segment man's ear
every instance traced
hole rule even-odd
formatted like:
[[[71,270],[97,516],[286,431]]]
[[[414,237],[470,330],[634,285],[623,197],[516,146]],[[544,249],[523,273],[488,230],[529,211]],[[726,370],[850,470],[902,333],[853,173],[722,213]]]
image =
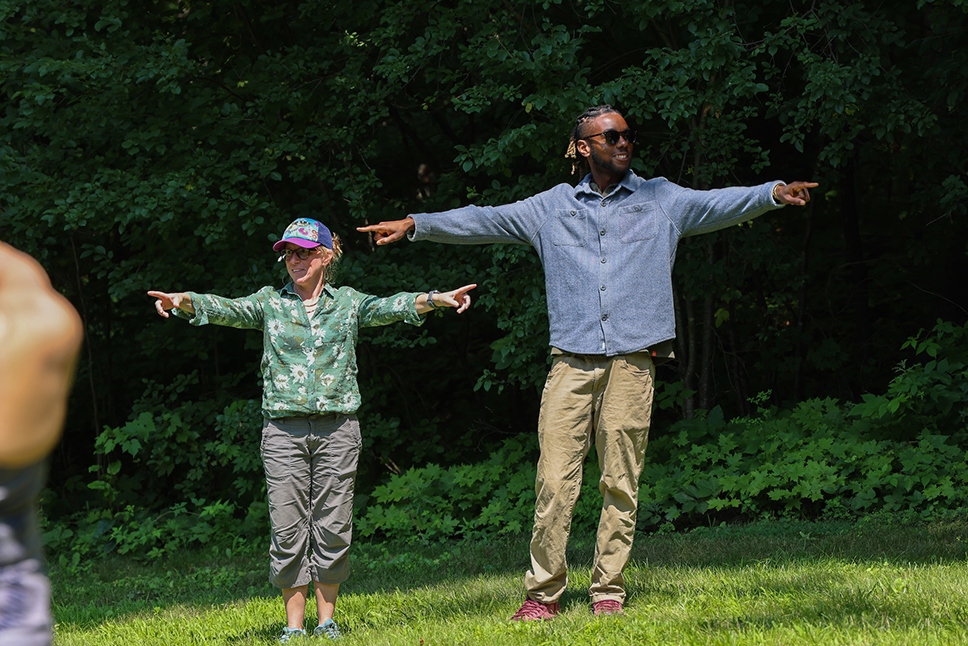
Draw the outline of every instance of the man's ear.
[[[576,143],[576,148],[575,148],[579,155],[586,158],[591,155],[591,151],[588,142],[580,138]]]

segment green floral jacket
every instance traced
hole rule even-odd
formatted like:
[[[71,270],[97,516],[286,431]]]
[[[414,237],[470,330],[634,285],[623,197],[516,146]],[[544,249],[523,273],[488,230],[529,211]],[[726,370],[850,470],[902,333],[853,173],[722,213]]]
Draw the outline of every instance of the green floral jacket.
[[[269,419],[325,413],[351,414],[356,412],[361,402],[357,380],[356,346],[359,328],[380,326],[400,321],[419,326],[425,319],[416,312],[415,300],[419,293],[402,292],[385,299],[365,294],[348,287],[324,287],[316,311],[310,319],[300,298],[289,283],[280,290],[268,286],[247,297],[231,299],[214,295],[189,292],[195,311],[194,316],[178,309],[174,312],[194,325],[214,324],[243,329],[263,330],[263,353],[261,366],[264,383],[262,413]]]

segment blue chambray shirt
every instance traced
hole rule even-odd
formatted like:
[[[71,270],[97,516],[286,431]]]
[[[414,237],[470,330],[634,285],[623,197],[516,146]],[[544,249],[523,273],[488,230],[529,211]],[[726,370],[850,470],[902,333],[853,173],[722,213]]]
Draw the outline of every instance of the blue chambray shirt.
[[[663,178],[644,180],[630,171],[622,182],[604,196],[594,190],[590,173],[575,187],[564,183],[524,200],[496,207],[468,206],[440,213],[411,215],[416,225],[409,239],[455,244],[514,243],[531,245],[537,252],[544,268],[550,328],[550,345],[570,353],[615,355],[641,351],[675,337],[672,276],[678,242],[683,237],[709,232],[747,221],[779,206],[772,198],[773,187],[784,182],[776,181],[753,187],[737,187],[700,191],[682,188]]]
[[[348,287],[324,286],[317,308],[310,319],[300,298],[289,283],[280,290],[266,286],[250,296],[232,299],[215,295],[187,292],[195,309],[194,316],[175,308],[174,313],[194,325],[213,324],[243,329],[254,329],[263,331],[262,375],[263,379],[263,415],[270,419],[326,413],[354,414],[362,402],[357,381],[356,345],[359,328],[381,326],[400,321],[419,326],[426,318],[417,314],[415,302],[419,293],[402,292],[386,298],[371,296]]]

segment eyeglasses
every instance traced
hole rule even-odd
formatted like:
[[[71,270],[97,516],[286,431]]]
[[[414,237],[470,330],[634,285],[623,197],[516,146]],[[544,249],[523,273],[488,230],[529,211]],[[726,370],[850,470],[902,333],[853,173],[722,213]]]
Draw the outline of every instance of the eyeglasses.
[[[584,139],[600,136],[604,137],[606,143],[613,146],[618,144],[620,138],[624,138],[627,143],[634,144],[635,134],[633,130],[629,129],[620,132],[613,129],[609,129],[599,133],[582,137]]]
[[[279,256],[279,261],[286,260],[287,262],[291,260],[294,254],[299,260],[307,260],[310,256],[315,254],[318,247],[308,249],[306,248],[290,249],[286,249],[283,254]]]

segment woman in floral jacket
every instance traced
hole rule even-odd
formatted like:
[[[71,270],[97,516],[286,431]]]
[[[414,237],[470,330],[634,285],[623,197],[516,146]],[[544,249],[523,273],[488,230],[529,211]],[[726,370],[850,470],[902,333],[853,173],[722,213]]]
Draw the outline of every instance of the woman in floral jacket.
[[[301,218],[292,223],[272,249],[283,254],[291,281],[280,289],[266,287],[247,297],[232,299],[207,294],[149,291],[159,315],[167,318],[169,309],[194,325],[214,324],[263,331],[263,425],[261,451],[266,475],[272,537],[270,581],[282,590],[288,624],[279,640],[285,644],[294,635],[305,635],[303,624],[309,581],[313,582],[318,614],[317,636],[339,638],[339,629],[332,619],[339,586],[349,576],[348,553],[352,532],[353,490],[362,437],[355,413],[361,402],[357,383],[356,344],[359,329],[401,321],[420,326],[427,311],[449,306],[461,313],[469,307],[472,284],[448,292],[402,293],[382,299],[345,287],[335,288],[327,283],[333,266],[341,253],[340,241],[319,221]]]

